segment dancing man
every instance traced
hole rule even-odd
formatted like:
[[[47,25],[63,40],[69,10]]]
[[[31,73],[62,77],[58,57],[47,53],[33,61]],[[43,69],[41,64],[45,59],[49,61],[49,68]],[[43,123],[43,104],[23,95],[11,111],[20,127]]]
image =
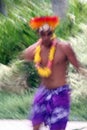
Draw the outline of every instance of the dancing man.
[[[69,84],[67,80],[68,71],[68,67],[70,63],[74,66],[76,70],[82,72],[82,67],[76,56],[76,55],[70,44],[64,41],[58,40],[54,34],[54,31],[57,26],[58,26],[59,22],[59,18],[55,16],[46,16],[42,17],[36,17],[30,20],[30,27],[33,29],[37,30],[38,33],[40,37],[38,41],[23,51],[22,56],[25,60],[30,61],[28,62],[33,61],[35,65],[37,71],[41,78],[41,82],[35,95],[32,107],[32,114],[31,118],[33,126],[33,130],[39,130],[42,123],[43,123],[48,126],[49,126],[50,130],[65,130],[69,115],[70,109],[70,89]]]

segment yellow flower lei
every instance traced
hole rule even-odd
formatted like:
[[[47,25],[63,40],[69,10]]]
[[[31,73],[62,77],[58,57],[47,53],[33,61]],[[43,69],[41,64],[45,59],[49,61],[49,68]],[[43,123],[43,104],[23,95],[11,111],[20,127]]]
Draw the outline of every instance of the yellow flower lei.
[[[47,77],[46,78],[50,76],[52,72],[51,71],[52,61],[53,61],[56,48],[55,45],[56,47],[56,43],[54,42],[51,47],[50,50],[48,58],[48,62],[46,67],[42,67],[40,66],[41,58],[40,54],[41,50],[41,46],[39,45],[37,46],[35,51],[34,62],[35,62],[38,74],[43,77]]]

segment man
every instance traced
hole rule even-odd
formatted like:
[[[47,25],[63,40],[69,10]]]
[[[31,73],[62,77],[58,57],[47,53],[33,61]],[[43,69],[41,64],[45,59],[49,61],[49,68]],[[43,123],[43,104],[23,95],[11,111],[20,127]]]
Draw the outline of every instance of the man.
[[[49,126],[50,130],[65,130],[69,115],[70,107],[70,89],[67,81],[68,69],[69,63],[71,63],[79,73],[80,69],[81,71],[81,66],[70,44],[66,42],[61,41],[55,37],[53,33],[55,28],[58,24],[59,23],[59,19],[57,17],[53,16],[52,17],[46,16],[48,17],[39,17],[35,18],[30,21],[30,25],[33,29],[37,29],[40,36],[40,38],[37,42],[30,46],[23,52],[22,57],[26,60],[30,62],[30,61],[34,61],[35,65],[36,68],[38,73],[41,77],[41,83],[35,96],[33,105],[32,106],[32,116],[31,118],[33,126],[33,130],[39,130],[40,127],[42,123]]]

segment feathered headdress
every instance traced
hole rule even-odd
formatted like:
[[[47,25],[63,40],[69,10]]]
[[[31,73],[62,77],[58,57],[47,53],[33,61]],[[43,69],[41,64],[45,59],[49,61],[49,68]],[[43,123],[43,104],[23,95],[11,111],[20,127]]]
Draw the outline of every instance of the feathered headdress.
[[[38,29],[42,26],[46,24],[48,24],[53,30],[59,23],[59,18],[56,16],[45,16],[41,17],[36,17],[31,19],[29,23],[29,26],[33,29]]]

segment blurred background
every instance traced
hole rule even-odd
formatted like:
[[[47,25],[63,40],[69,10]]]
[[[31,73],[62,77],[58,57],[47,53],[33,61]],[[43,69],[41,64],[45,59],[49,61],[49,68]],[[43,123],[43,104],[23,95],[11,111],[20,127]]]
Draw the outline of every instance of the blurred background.
[[[60,25],[56,28],[55,32],[58,38],[69,41],[74,49],[79,59],[86,68],[87,66],[87,17],[87,1],[85,0],[30,0],[0,0],[0,119],[25,119],[27,118],[30,111],[34,93],[35,92],[40,81],[40,80],[34,68],[34,67],[33,63],[27,63],[23,61],[21,61],[19,57],[21,52],[30,45],[37,41],[38,37],[38,35],[36,35],[36,32],[32,30],[29,26],[29,21],[32,17],[37,16],[54,15],[58,15],[60,18]],[[68,74],[70,85],[71,83],[72,92],[71,96],[72,100],[70,118],[70,120],[79,121],[87,121],[87,86],[87,77],[77,74],[73,67],[70,64],[69,71],[69,76]]]

